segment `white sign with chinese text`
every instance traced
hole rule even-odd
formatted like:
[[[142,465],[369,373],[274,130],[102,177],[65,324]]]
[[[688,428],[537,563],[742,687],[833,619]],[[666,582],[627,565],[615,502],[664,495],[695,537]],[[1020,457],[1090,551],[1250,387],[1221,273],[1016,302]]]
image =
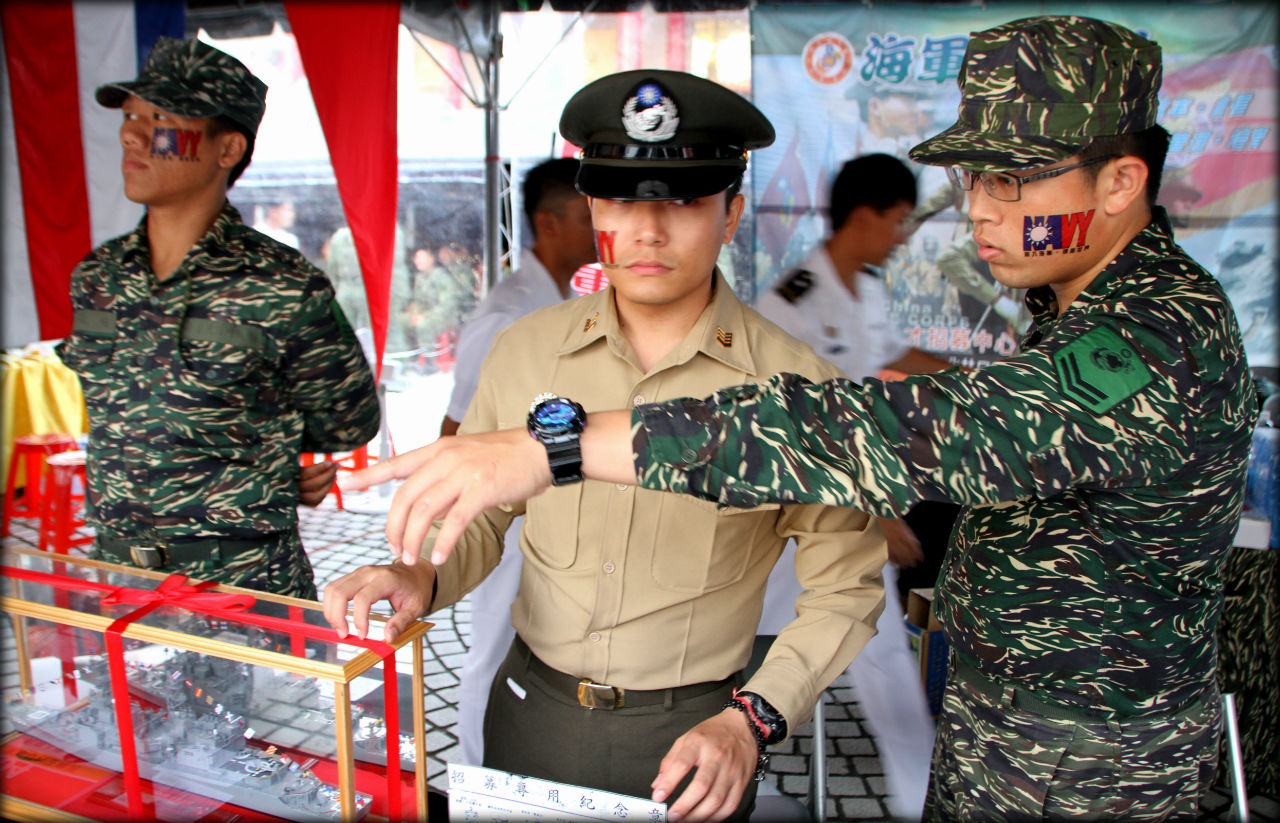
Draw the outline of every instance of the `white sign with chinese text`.
[[[449,819],[458,823],[474,821],[545,821],[549,823],[578,823],[582,821],[634,821],[638,823],[656,823],[665,820],[666,805],[643,798],[621,795],[599,790],[511,774],[499,770],[449,763]]]

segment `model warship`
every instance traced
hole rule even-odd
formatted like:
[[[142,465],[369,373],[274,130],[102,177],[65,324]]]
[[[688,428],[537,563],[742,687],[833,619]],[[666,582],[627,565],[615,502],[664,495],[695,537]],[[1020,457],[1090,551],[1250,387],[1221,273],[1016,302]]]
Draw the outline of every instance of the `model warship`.
[[[298,821],[341,819],[339,791],[273,747],[258,750],[247,745],[245,718],[219,703],[209,704],[200,699],[205,689],[189,690],[181,679],[170,676],[161,685],[167,705],[165,709],[152,709],[130,702],[140,777],[225,802]],[[5,712],[18,730],[89,762],[119,772],[124,771],[114,710],[108,688],[98,688],[88,697],[64,709],[48,709],[20,701],[7,704]],[[370,795],[358,792],[355,799],[356,816],[361,817],[369,810]]]
[[[158,703],[171,690],[181,690],[197,712],[218,712],[244,718],[258,740],[330,759],[336,755],[335,716],[332,693],[326,694],[314,677],[302,677],[190,652],[180,652],[153,666],[134,666],[128,674],[131,692]],[[386,764],[386,730],[383,718],[369,715],[357,701],[351,707],[354,758],[377,765]],[[401,768],[412,772],[416,761],[412,736],[401,734],[399,756]]]

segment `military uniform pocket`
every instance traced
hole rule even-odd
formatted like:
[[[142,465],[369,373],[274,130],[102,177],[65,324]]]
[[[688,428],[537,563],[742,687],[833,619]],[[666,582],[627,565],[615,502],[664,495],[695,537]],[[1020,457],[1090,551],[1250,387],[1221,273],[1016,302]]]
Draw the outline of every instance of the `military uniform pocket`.
[[[114,356],[117,336],[116,317],[111,311],[81,309],[74,312],[73,334],[57,346],[57,353],[62,362],[80,378],[82,388],[87,398],[92,399],[104,392]]]
[[[718,509],[716,503],[682,495],[662,494],[655,522],[650,569],[653,581],[661,588],[672,591],[698,593],[713,591],[741,580],[751,559],[752,549],[760,540],[758,533],[763,529],[772,530],[779,506],[773,503],[750,509],[732,508]]]
[[[265,347],[265,335],[259,327],[190,317],[183,325],[181,344],[184,377],[194,385],[223,386],[239,384],[250,380],[262,358]]]
[[[578,526],[581,516],[583,483],[575,483],[566,486],[554,487],[531,499],[527,503],[524,529],[528,532],[530,553],[541,563],[552,569],[570,569],[578,558]]]

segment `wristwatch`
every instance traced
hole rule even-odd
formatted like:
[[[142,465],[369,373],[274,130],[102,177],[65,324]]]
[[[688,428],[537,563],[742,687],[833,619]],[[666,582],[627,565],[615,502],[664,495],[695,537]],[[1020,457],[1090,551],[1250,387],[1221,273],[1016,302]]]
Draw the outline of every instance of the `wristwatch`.
[[[552,475],[552,484],[558,486],[583,481],[581,454],[579,439],[586,422],[586,415],[582,406],[574,401],[548,393],[543,393],[534,398],[527,419],[529,434],[546,448]]]

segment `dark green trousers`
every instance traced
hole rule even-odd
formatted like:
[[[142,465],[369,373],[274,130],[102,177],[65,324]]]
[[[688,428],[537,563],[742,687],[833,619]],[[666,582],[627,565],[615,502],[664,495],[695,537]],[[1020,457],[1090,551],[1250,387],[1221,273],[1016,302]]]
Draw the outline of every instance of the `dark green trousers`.
[[[572,677],[546,668],[517,637],[492,683],[484,724],[484,766],[522,775],[595,788],[626,795],[648,798],[660,763],[676,739],[697,724],[719,713],[740,678],[736,676],[719,684],[704,684],[630,695],[649,704],[611,709],[586,709],[578,703]],[[731,821],[746,821],[754,804],[756,783],[751,781]],[[687,779],[667,801],[670,806],[684,789]]]

